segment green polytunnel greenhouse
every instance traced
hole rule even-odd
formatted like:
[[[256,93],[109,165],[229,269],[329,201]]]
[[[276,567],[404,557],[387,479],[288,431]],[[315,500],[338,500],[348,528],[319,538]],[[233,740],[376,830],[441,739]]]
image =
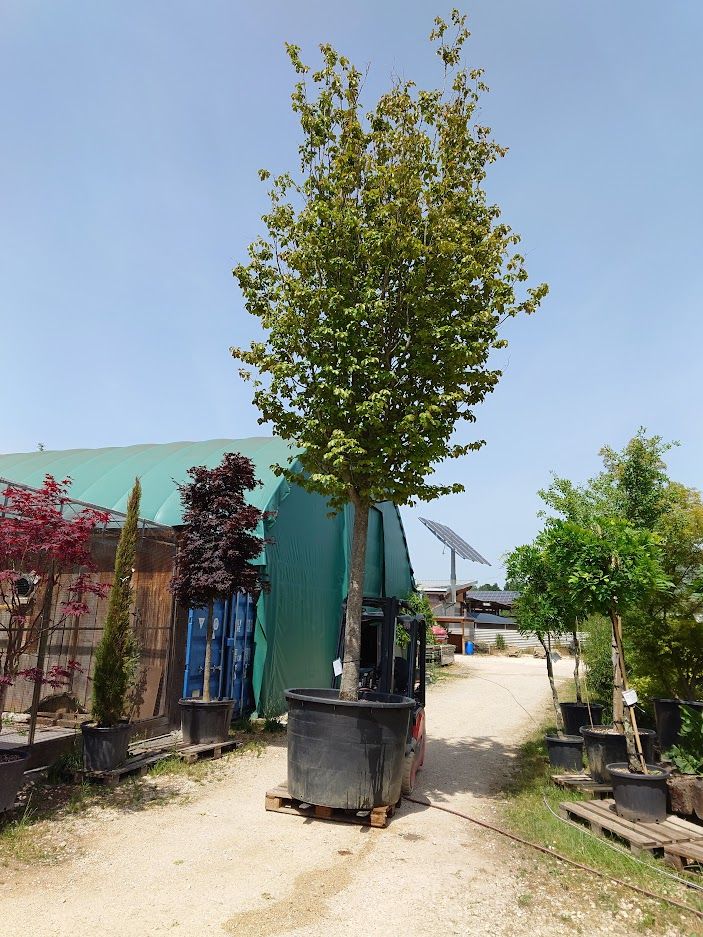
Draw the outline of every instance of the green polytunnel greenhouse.
[[[295,451],[283,439],[258,437],[237,440],[229,439],[0,455],[0,479],[39,488],[47,472],[58,479],[71,477],[71,498],[123,513],[135,478],[140,477],[142,490],[141,517],[172,530],[183,524],[177,485],[187,480],[187,470],[194,465],[216,466],[227,452],[236,451],[252,460],[261,486],[250,493],[250,502],[269,514],[262,532],[269,540],[257,562],[264,566],[269,588],[259,595],[253,614],[253,654],[247,676],[254,708],[262,715],[284,711],[283,689],[292,686],[329,686],[336,648],[341,606],[346,595],[353,515],[351,506],[331,518],[326,500],[276,475],[271,466],[291,464],[296,468]],[[415,585],[399,510],[391,503],[376,504],[369,521],[365,594],[406,596]],[[163,655],[160,693],[161,711],[176,720],[189,647],[187,610],[174,608],[169,646]]]

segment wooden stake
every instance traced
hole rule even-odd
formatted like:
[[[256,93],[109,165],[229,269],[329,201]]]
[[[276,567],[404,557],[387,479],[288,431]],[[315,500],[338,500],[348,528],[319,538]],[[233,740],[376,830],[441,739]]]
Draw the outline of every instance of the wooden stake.
[[[615,639],[622,686],[622,691],[625,692],[629,689],[625,667],[624,650],[622,639],[621,624],[620,617],[616,612],[612,618],[613,624],[613,634]],[[643,774],[647,775],[649,773],[645,761],[638,728],[633,706],[627,705],[628,715],[633,732],[636,750],[639,758]]]

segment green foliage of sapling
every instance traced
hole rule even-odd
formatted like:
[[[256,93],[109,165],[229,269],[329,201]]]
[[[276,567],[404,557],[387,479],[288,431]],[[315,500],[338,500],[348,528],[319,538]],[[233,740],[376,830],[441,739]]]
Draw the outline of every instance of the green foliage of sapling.
[[[128,695],[134,683],[139,660],[139,646],[132,626],[131,609],[133,597],[132,576],[135,562],[141,492],[140,480],[136,479],[129,500],[125,522],[120,534],[116,555],[113,580],[108,599],[108,608],[101,639],[96,650],[93,680],[92,717],[100,727],[114,726],[125,717]]]
[[[699,775],[703,773],[703,711],[682,705],[680,710],[681,714],[681,726],[678,743],[669,750],[667,756],[682,773]]]

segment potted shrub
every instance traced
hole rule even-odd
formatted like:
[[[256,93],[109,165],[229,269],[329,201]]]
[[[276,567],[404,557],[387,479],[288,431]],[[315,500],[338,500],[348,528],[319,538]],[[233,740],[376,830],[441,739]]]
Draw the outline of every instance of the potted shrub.
[[[321,69],[311,73],[292,44],[286,48],[299,80],[291,97],[302,128],[298,174],[285,173],[272,181],[271,209],[263,218],[267,233],[249,247],[249,261],[234,268],[248,311],[259,318],[266,334],[247,349],[233,349],[234,356],[256,371],[254,402],[278,435],[300,446],[301,475],[282,465],[283,475],[326,498],[332,510],[353,512],[340,692],[312,688],[289,694],[289,780],[329,772],[330,786],[322,805],[362,808],[389,803],[399,795],[405,742],[413,701],[359,699],[360,636],[369,514],[375,503],[405,504],[463,490],[459,483],[431,484],[436,464],[480,447],[482,442],[456,444],[451,441],[458,420],[475,420],[474,409],[496,385],[501,372],[488,369],[492,349],[506,344],[498,332],[507,317],[536,310],[547,286],[524,290],[524,258],[512,255],[515,237],[488,202],[483,185],[486,169],[503,152],[485,128],[474,127],[481,80],[461,62],[467,34],[464,17],[455,11],[450,25],[437,18],[431,37],[444,68],[445,90],[418,91],[413,83],[399,79],[369,108],[363,101],[362,73],[329,45],[323,45]],[[297,714],[314,706],[325,730],[298,746],[304,723]],[[388,751],[363,756],[391,710],[399,717],[387,726]],[[380,757],[394,764],[392,784],[385,790],[374,783]],[[304,785],[289,792],[297,799],[312,802]],[[346,731],[343,749],[325,744]]]
[[[32,747],[41,686],[47,684],[57,688],[69,682],[73,672],[79,668],[75,660],[45,668],[46,647],[51,634],[63,628],[69,618],[79,616],[89,610],[84,600],[87,594],[105,595],[105,587],[92,578],[93,563],[90,553],[90,540],[95,527],[109,519],[109,514],[90,508],[68,512],[70,480],[57,481],[48,474],[38,490],[9,484],[2,492],[3,505],[0,511],[0,629],[4,639],[0,655],[0,724],[8,689],[19,676],[35,684],[27,744]],[[30,756],[29,750],[12,749],[0,752],[0,810],[8,809],[13,804]]]
[[[646,529],[635,528],[619,517],[606,517],[594,520],[588,527],[569,521],[555,520],[548,526],[547,535],[555,566],[574,599],[588,613],[607,615],[611,622],[613,655],[613,726],[584,728],[581,732],[588,741],[595,736],[603,751],[589,750],[589,763],[595,778],[599,758],[612,758],[608,744],[624,745],[626,757],[605,762],[611,779],[618,813],[628,819],[657,820],[666,817],[666,781],[668,770],[648,762],[634,711],[635,698],[629,696],[622,629],[622,612],[637,603],[648,592],[666,588],[666,581],[661,568],[656,538]]]
[[[132,624],[133,589],[131,585],[135,562],[141,492],[140,482],[137,478],[130,495],[125,521],[120,533],[116,554],[113,581],[110,589],[107,613],[101,638],[95,653],[91,713],[92,719],[82,723],[83,763],[86,771],[109,771],[123,764],[127,758],[131,728],[127,714],[128,696],[134,684],[139,658],[139,650]]]
[[[682,705],[680,712],[681,723],[677,742],[665,753],[665,757],[673,764],[674,770],[668,780],[669,791],[672,810],[683,815],[694,815],[703,820],[703,713],[700,708]]]
[[[703,702],[696,700],[689,700],[677,698],[653,698],[652,700],[660,749],[663,753],[668,751],[680,742],[683,723],[682,710],[696,710],[703,714]]]
[[[263,513],[245,501],[245,494],[259,485],[252,461],[236,453],[227,453],[216,468],[197,466],[187,470],[192,481],[180,486],[184,528],[179,544],[172,589],[178,602],[186,608],[207,608],[205,654],[201,697],[179,700],[184,742],[189,745],[213,743],[227,740],[234,702],[226,698],[213,699],[211,685],[214,602],[231,598],[239,590],[254,593],[262,587],[261,575],[251,562],[260,555],[265,541],[254,533],[262,521]]]
[[[583,738],[580,734],[564,732],[564,721],[553,670],[552,642],[562,634],[571,612],[564,592],[560,593],[548,551],[548,541],[543,533],[531,544],[518,547],[507,557],[506,565],[508,577],[514,589],[520,593],[514,604],[514,612],[519,632],[526,637],[536,636],[544,651],[555,719],[556,734],[549,733],[544,737],[550,762],[554,767],[573,772],[580,772],[583,767]]]

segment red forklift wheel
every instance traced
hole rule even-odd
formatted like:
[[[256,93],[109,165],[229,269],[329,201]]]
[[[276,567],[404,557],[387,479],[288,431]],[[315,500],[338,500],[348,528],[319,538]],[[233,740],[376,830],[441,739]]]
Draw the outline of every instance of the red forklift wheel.
[[[403,775],[401,788],[402,794],[407,795],[412,793],[415,786],[417,771],[419,766],[416,751],[411,751],[405,757],[403,769]]]
[[[426,745],[425,724],[425,713],[424,709],[420,709],[417,715],[415,724],[412,733],[415,743],[414,747],[416,755],[417,765],[418,769],[422,767],[424,763]]]

